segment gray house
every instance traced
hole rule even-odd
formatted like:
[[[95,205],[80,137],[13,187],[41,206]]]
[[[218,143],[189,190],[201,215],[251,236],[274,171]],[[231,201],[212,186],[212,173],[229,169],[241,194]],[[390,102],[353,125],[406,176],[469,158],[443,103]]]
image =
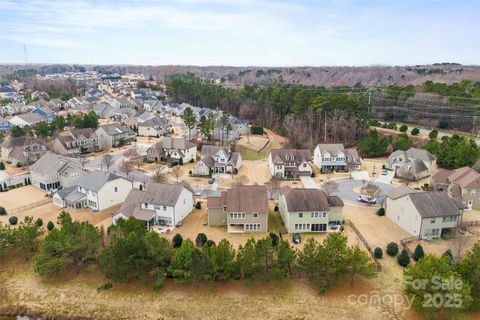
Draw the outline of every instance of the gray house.
[[[342,212],[344,205],[343,201],[336,196],[329,196],[324,192],[318,189],[307,189],[303,188],[299,189],[284,188],[279,195],[279,211],[286,227],[289,233],[304,232],[327,232],[330,225],[339,225],[342,221]]]
[[[418,180],[430,176],[435,172],[437,168],[436,164],[437,158],[429,152],[427,150],[414,148],[411,148],[406,151],[400,150],[395,151],[389,156],[385,165],[386,169],[395,170],[395,175],[398,177],[410,180]]]
[[[113,123],[100,126],[97,130],[96,133],[101,148],[108,148],[125,145],[135,141],[136,136],[135,132],[128,128],[124,126],[117,123]]]
[[[212,226],[227,226],[228,233],[247,233],[251,232],[258,233],[266,233],[268,230],[268,209],[267,188],[264,186],[252,185],[254,186],[238,186],[228,190],[222,191],[220,196],[208,197],[208,224]]]

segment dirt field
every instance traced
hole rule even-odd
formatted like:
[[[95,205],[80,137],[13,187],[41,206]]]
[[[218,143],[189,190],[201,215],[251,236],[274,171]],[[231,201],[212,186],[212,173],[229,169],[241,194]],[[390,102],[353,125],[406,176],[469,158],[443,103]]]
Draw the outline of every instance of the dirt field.
[[[26,186],[11,190],[7,192],[0,192],[0,206],[4,206],[7,211],[13,209],[17,208],[33,203],[40,201],[45,199],[46,195],[45,191],[31,185]]]
[[[253,150],[257,152],[259,152],[261,148],[263,148],[269,140],[269,138],[265,136],[261,135],[244,135],[236,142],[236,146]]]

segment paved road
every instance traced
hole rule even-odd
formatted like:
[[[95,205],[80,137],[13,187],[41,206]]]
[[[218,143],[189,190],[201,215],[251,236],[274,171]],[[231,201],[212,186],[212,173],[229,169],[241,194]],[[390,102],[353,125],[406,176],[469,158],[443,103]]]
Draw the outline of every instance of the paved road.
[[[359,194],[353,191],[354,187],[355,188],[361,187],[363,185],[362,181],[347,179],[337,180],[338,186],[338,190],[332,194],[346,200],[353,201],[357,201]],[[378,182],[372,182],[381,189],[383,195],[387,194],[390,190],[394,189],[392,185]]]

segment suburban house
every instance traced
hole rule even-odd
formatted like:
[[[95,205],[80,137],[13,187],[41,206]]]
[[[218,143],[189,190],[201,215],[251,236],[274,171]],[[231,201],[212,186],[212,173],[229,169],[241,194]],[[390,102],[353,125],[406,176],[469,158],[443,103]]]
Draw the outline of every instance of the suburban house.
[[[329,196],[324,192],[318,189],[312,189],[298,188],[294,189],[290,188],[283,188],[279,194],[278,205],[281,216],[288,233],[307,232],[326,232],[329,225],[340,225],[342,222],[343,201],[337,196]]]
[[[39,139],[34,138],[27,136],[14,137],[8,136],[5,140],[1,145],[1,158],[14,164],[23,166],[28,165],[35,162],[46,153],[49,149],[48,145],[43,141]]]
[[[73,182],[71,186],[57,191],[53,196],[53,203],[57,206],[74,209],[78,209],[87,207],[91,208],[94,212],[100,211],[123,202],[132,188],[132,182],[126,178],[119,176],[109,172],[99,171],[94,171],[80,177]]]
[[[178,160],[182,159],[183,163],[186,163],[196,159],[196,144],[192,142],[185,138],[177,137],[163,137],[161,141],[158,142],[152,146],[147,150],[147,160],[152,161]]]
[[[427,177],[434,173],[437,168],[436,164],[437,158],[425,149],[410,148],[406,151],[400,150],[395,151],[389,156],[385,165],[386,169],[395,170],[395,176],[406,179],[416,181]]]
[[[135,132],[128,128],[124,126],[117,123],[113,123],[99,126],[96,132],[97,137],[100,145],[102,149],[125,145],[130,143],[135,140],[136,136]]]
[[[48,191],[57,189],[60,187],[69,187],[77,179],[86,173],[82,170],[82,165],[79,159],[59,155],[52,152],[47,152],[37,161],[30,167],[31,177],[31,184],[43,190]]]
[[[242,158],[239,152],[230,152],[229,148],[225,147],[208,145],[203,145],[201,152],[201,160],[196,163],[193,168],[193,175],[198,176],[208,176],[210,172],[215,173],[237,173],[240,167],[242,162]]]
[[[39,114],[46,122],[50,122],[54,120],[56,116],[56,113],[49,108],[47,107],[37,107],[31,112],[34,113]]]
[[[192,210],[194,205],[193,198],[193,191],[187,184],[168,184],[152,183],[146,185],[145,191],[131,190],[119,211],[113,217],[113,225],[120,219],[127,219],[131,217],[144,221],[148,230],[155,225],[177,226]]]
[[[158,116],[151,119],[145,121],[138,124],[138,133],[140,136],[157,137],[161,136],[166,133],[168,132],[169,126],[169,121],[162,117],[158,117]]]
[[[361,161],[355,148],[351,148],[345,149],[343,144],[318,144],[314,151],[314,158],[313,162],[322,172],[327,171],[344,171],[359,170],[361,165]]]
[[[40,122],[45,120],[40,114],[36,113],[26,113],[22,114],[15,115],[11,118],[9,120],[12,126],[24,127],[27,126],[33,127]]]
[[[402,185],[388,192],[386,199],[386,216],[405,230],[416,237],[423,238],[437,238],[447,233],[453,228],[457,227],[462,219],[463,211],[461,205],[448,196],[447,192],[419,192]]]
[[[11,126],[10,122],[6,119],[0,116],[0,132],[5,132],[10,130]]]
[[[458,201],[462,202],[466,209],[480,209],[480,174],[468,166],[453,170],[441,169],[432,176],[432,185],[435,191],[446,191],[450,196]]]
[[[262,233],[266,233],[268,229],[268,211],[267,188],[264,186],[253,185],[249,186],[237,186],[222,192],[219,196],[208,197],[208,224],[212,226],[221,226],[226,225],[228,233],[246,233],[251,232]]]
[[[300,176],[310,176],[312,172],[311,165],[308,163],[312,161],[310,150],[304,149],[273,149],[269,155],[269,169],[272,177],[279,179],[292,178],[296,178]]]
[[[62,135],[56,136],[51,146],[52,150],[58,153],[63,155],[68,154],[85,153],[94,152],[99,150],[98,140],[94,128],[82,128],[80,129],[72,129],[64,134]]]

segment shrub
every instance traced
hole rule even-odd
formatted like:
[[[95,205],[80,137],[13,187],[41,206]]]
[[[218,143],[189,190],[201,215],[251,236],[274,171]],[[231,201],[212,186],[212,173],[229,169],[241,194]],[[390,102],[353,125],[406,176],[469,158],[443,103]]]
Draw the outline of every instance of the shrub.
[[[263,132],[263,127],[253,126],[252,126],[250,130],[251,134],[262,135],[263,135],[264,131]]]
[[[279,242],[279,238],[277,234],[272,232],[270,232],[269,235],[270,239],[271,237],[272,246],[277,246]]]
[[[419,134],[420,132],[421,131],[417,128],[413,128],[411,131],[411,135],[415,136]]]
[[[201,209],[202,207],[200,200],[199,202],[198,200],[196,204],[195,205],[196,210],[197,209]]]
[[[413,255],[413,259],[418,262],[419,260],[425,256],[425,254],[423,248],[420,244],[418,244],[415,249]]]
[[[381,207],[377,210],[376,214],[379,216],[384,216],[385,214],[385,208]]]
[[[434,129],[429,133],[429,138],[432,139],[436,139],[438,136],[438,130]]]
[[[0,170],[5,170],[5,166],[3,162],[0,162]]]
[[[396,130],[397,128],[397,124],[394,122],[390,122],[392,123],[388,123],[388,129]]]
[[[400,126],[399,129],[400,132],[406,132],[408,130],[408,126],[404,124]]]
[[[18,168],[22,167],[21,163],[17,163],[16,166]]]
[[[0,206],[0,215],[6,215],[7,213],[5,208]]]
[[[40,227],[43,226],[43,220],[40,218],[38,218],[35,222],[36,225]]]
[[[216,244],[215,243],[213,240],[209,239],[208,239],[206,243],[207,247],[210,247]]]
[[[55,227],[54,223],[51,221],[50,220],[47,224],[47,227],[48,231],[52,231]]]
[[[390,242],[387,246],[387,250],[386,251],[388,255],[392,256],[392,257],[397,255],[399,251],[399,249],[398,245],[394,242]]]
[[[276,212],[280,211],[279,210],[279,209],[278,205],[275,205],[274,210]]]
[[[194,159],[192,159],[188,162],[193,163],[194,163]]]
[[[404,248],[400,254],[397,258],[397,261],[401,266],[406,267],[408,266],[410,262],[410,258],[406,250]]]
[[[183,237],[179,234],[178,233],[173,237],[172,242],[172,244],[174,248],[177,248],[181,247],[181,246],[183,242]]]
[[[11,216],[8,221],[10,221],[8,222],[12,225],[16,225],[18,222],[18,218],[15,216]]]
[[[193,172],[191,171],[193,170],[189,170],[189,175],[191,176]]]
[[[375,258],[380,259],[383,257],[383,252],[381,248],[380,247],[376,247],[374,251],[374,254]]]
[[[204,233],[199,233],[196,238],[196,244],[198,247],[202,247],[207,241],[208,240],[206,234]]]
[[[316,176],[314,172],[312,172],[311,175],[312,178],[316,178],[314,177]]]

